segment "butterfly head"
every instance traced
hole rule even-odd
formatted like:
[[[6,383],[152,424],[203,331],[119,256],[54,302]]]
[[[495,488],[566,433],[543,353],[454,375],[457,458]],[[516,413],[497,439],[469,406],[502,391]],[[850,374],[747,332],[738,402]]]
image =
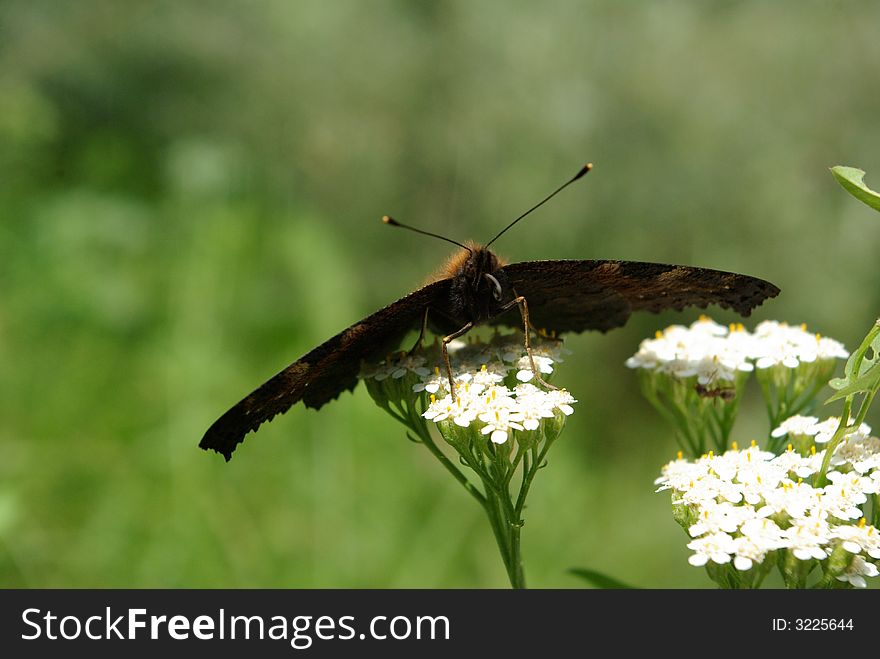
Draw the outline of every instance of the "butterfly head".
[[[452,301],[459,318],[477,323],[487,320],[497,315],[501,310],[514,296],[503,267],[501,259],[488,248],[470,243],[467,248],[456,254],[447,265],[445,276],[452,280]]]

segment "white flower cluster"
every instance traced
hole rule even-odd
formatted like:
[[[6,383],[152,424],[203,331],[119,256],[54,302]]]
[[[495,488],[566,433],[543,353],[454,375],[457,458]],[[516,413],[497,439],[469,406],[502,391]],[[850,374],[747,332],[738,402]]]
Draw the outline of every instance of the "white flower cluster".
[[[798,560],[826,560],[838,546],[850,555],[846,569],[834,578],[857,587],[866,587],[865,578],[879,575],[875,562],[880,558],[880,533],[877,528],[866,524],[861,508],[868,496],[880,494],[880,439],[870,436],[870,428],[864,426],[844,438],[832,456],[827,486],[817,487],[807,482],[820,468],[825,451],[817,451],[814,444],[808,455],[800,455],[791,448],[777,456],[754,445],[744,450],[731,449],[722,455],[708,454],[693,462],[680,458],[665,465],[657,481],[658,491],[672,489],[674,505],[685,511],[689,535],[694,539],[686,546],[694,552],[688,561],[693,565],[733,563],[737,570],[745,571],[762,562],[771,551],[786,550]],[[789,419],[784,425],[794,428],[800,423]]]
[[[497,444],[506,443],[512,430],[538,430],[542,419],[556,418],[558,412],[565,416],[573,414],[572,404],[577,402],[570,393],[563,389],[546,391],[528,383],[519,383],[513,390],[501,384],[486,386],[479,382],[471,382],[458,387],[455,399],[449,394],[439,400],[432,393],[431,402],[423,416],[427,419],[438,423],[449,420],[462,427],[479,426],[482,434],[490,436],[491,441]],[[476,380],[482,371],[474,374]]]
[[[638,352],[626,361],[627,367],[645,369],[668,373],[680,378],[696,376],[699,384],[706,385],[719,381],[734,381],[737,372],[747,372],[779,365],[789,368],[796,368],[801,364],[847,357],[848,353],[839,341],[807,332],[805,325],[792,326],[774,321],[763,321],[751,334],[740,324],[732,324],[727,328],[704,316],[689,326],[674,325],[656,333],[655,338],[642,341]]]
[[[415,381],[411,388],[414,393],[430,393],[430,403],[423,415],[426,419],[439,423],[449,420],[459,427],[476,426],[496,444],[506,443],[512,430],[538,430],[542,419],[567,416],[573,413],[572,403],[578,402],[565,390],[545,390],[530,383],[535,376],[520,333],[496,337],[488,343],[455,341],[448,345],[455,391],[455,397],[450,394],[448,375],[437,350],[431,356],[436,365],[432,370],[426,367],[428,359],[423,353],[387,359],[384,363],[364,369],[361,377],[381,382],[398,380],[405,383],[404,377],[412,373]],[[569,352],[556,340],[531,346],[536,370],[543,376],[552,375],[555,363],[563,361],[563,355]]]
[[[788,436],[792,438],[805,437],[811,438],[817,444],[824,444],[831,440],[837,430],[840,423],[840,417],[830,417],[822,421],[816,417],[810,416],[794,415],[785,420],[771,432],[771,437],[778,438]],[[863,423],[858,430],[859,435],[868,436],[871,432],[870,427]],[[877,460],[877,466],[880,467],[880,451],[878,451]],[[855,469],[861,473],[864,471],[854,465]],[[834,458],[838,457],[836,452]]]
[[[521,334],[512,334],[497,338],[490,343],[469,343],[459,340],[451,342],[448,347],[454,380],[457,386],[468,384],[476,384],[486,387],[505,381],[511,373],[515,374],[515,379],[520,382],[530,382],[534,376]],[[433,356],[438,365],[431,370],[426,367],[428,360],[423,353],[386,359],[382,364],[366,366],[360,377],[381,381],[389,378],[400,379],[410,372],[418,376],[420,381],[412,387],[415,392],[425,391],[431,394],[449,393],[448,375],[440,364],[439,354]],[[535,366],[542,375],[553,374],[553,364],[563,361],[563,355],[571,353],[559,341],[533,345],[532,352]]]
[[[793,326],[775,321],[765,321],[757,325],[752,335],[753,341],[752,356],[756,361],[756,367],[760,369],[772,367],[780,364],[789,368],[797,368],[799,364],[840,358],[845,360],[849,355],[842,343],[830,338],[808,332],[805,324]]]

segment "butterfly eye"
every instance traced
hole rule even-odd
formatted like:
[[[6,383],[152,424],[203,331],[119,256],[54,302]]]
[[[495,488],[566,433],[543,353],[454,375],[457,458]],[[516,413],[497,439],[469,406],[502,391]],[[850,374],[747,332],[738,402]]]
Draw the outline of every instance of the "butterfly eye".
[[[500,282],[492,275],[484,272],[484,276],[490,281],[494,288],[492,292],[493,297],[496,301],[500,301],[502,297],[502,288]]]

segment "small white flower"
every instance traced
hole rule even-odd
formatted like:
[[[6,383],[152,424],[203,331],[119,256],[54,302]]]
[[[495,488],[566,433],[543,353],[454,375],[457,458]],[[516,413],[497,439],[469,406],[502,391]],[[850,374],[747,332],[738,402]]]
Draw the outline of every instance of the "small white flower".
[[[704,462],[708,466],[710,473],[714,473],[720,480],[727,482],[732,482],[735,478],[740,465],[739,452],[731,450],[720,456],[717,456],[711,451],[706,455],[700,458],[700,462]]]
[[[678,459],[670,462],[663,466],[661,476],[655,480],[655,484],[660,486],[656,491],[660,491],[668,489],[673,489],[680,492],[693,487],[694,483],[700,480],[708,474],[708,465],[699,462],[695,463],[679,457]]]
[[[840,465],[848,464],[855,471],[860,474],[866,474],[880,468],[880,438],[865,436],[861,428],[859,432],[846,436],[836,448],[834,455]]]
[[[523,418],[523,425],[526,430],[536,430],[540,425],[541,419],[554,417],[552,400],[545,391],[527,383],[522,383],[516,387],[515,392],[519,410]]]
[[[770,433],[773,438],[779,438],[789,434],[799,436],[814,436],[818,431],[816,425],[819,421],[818,417],[796,415],[788,418]]]
[[[735,449],[728,450],[723,457],[728,462],[738,470],[743,469],[747,470],[753,468],[758,464],[769,461],[775,457],[773,453],[763,450],[754,443],[747,448],[739,450]]]
[[[689,484],[685,489],[675,492],[680,495],[679,501],[688,505],[700,506],[710,501],[715,501],[720,497],[731,503],[737,503],[742,500],[742,494],[738,485],[720,479],[713,475],[708,475]]]
[[[557,389],[546,392],[546,398],[551,407],[560,410],[566,416],[570,416],[574,411],[573,404],[578,402],[566,389]]]
[[[365,364],[361,372],[360,376],[365,379],[373,379],[380,382],[390,377],[392,373],[396,370],[396,363],[391,360],[377,364]]]
[[[771,463],[765,462],[759,462],[748,468],[738,470],[737,479],[741,486],[743,497],[748,504],[755,505],[762,501],[767,493],[776,489],[786,473],[783,469]]]
[[[691,537],[696,537],[706,534],[712,534],[721,532],[732,534],[736,532],[743,521],[743,512],[746,508],[736,506],[728,502],[716,503],[713,499],[705,502],[699,507],[698,521],[689,527],[688,532]]]
[[[864,577],[876,577],[879,573],[877,566],[864,560],[861,556],[855,556],[846,571],[835,578],[840,581],[849,583],[853,586],[859,588],[867,588],[867,583]]]
[[[497,444],[503,444],[508,440],[508,436],[511,430],[523,430],[524,426],[522,425],[523,417],[521,413],[508,407],[499,405],[488,410],[479,415],[479,419],[486,424],[481,430],[482,434],[489,434],[491,441]]]
[[[840,423],[840,417],[830,417],[818,423],[814,427],[815,442],[818,444],[826,443],[831,440],[834,435],[837,431]],[[851,438],[868,437],[871,432],[871,427],[864,423],[856,430],[845,434],[843,438]],[[854,419],[850,419],[851,424]]]
[[[808,560],[812,559],[823,560],[827,557],[826,546],[830,539],[830,529],[826,521],[813,517],[808,518],[796,519],[791,527],[784,530],[782,534],[785,544],[791,551],[794,556],[800,560]]]
[[[787,450],[772,460],[772,463],[787,473],[793,473],[799,478],[808,478],[819,470],[821,462],[821,458],[825,453],[820,454],[818,461],[815,456],[807,457],[802,456],[789,447]]]
[[[835,471],[831,471],[827,473],[826,477],[835,486],[840,487],[842,491],[846,491],[848,498],[855,503],[860,504],[865,503],[866,499],[864,495],[873,493],[874,485],[871,478],[854,473],[843,473]]]
[[[432,401],[422,416],[427,419],[438,423],[451,418],[455,424],[463,427],[467,427],[473,422],[476,417],[476,412],[472,406],[472,400],[463,392],[453,401],[450,394],[439,400],[432,396]]]
[[[768,513],[787,515],[795,520],[806,518],[817,498],[817,491],[810,485],[806,483],[794,483],[786,478],[781,482],[779,487],[764,494],[764,503]]]
[[[697,567],[706,565],[710,560],[718,564],[725,564],[731,561],[731,554],[735,553],[736,546],[732,537],[728,533],[720,532],[698,538],[688,543],[687,547],[695,553],[687,559],[690,564]]]
[[[506,369],[502,365],[492,361],[490,364],[482,364],[479,371],[473,374],[472,381],[474,384],[488,388],[494,385],[500,384],[504,379],[507,373]]]
[[[858,506],[866,501],[865,495],[860,491],[844,483],[839,485],[829,484],[821,490],[816,490],[816,499],[811,508],[811,514],[825,518],[830,517],[842,520],[856,520],[862,517],[862,512]]]
[[[723,337],[729,335],[729,327],[719,324],[707,316],[701,315],[699,319],[691,324],[690,329],[692,333],[718,337]]]
[[[748,536],[741,536],[734,539],[733,546],[734,557],[733,562],[737,570],[744,571],[751,569],[755,563],[762,563],[766,555],[767,550]]]
[[[856,554],[864,552],[873,559],[880,559],[880,534],[876,528],[865,524],[863,517],[857,525],[843,524],[833,527],[831,533],[833,537],[841,540],[843,548],[850,553]]]
[[[766,552],[781,548],[786,544],[784,540],[782,529],[772,520],[763,516],[763,509],[758,511],[755,517],[744,521],[740,529],[741,533]]]
[[[423,391],[433,394],[438,393],[441,389],[445,390],[448,389],[448,376],[440,371],[439,367],[435,367],[434,372],[422,377],[421,381],[413,385],[413,391],[417,393]]]
[[[823,339],[820,335],[807,332],[805,325],[792,326],[774,321],[764,321],[756,327],[753,334],[755,338],[753,358],[756,358],[756,368],[765,369],[780,365],[789,368],[796,368],[802,363],[812,363],[820,359],[846,358],[848,354],[840,343],[831,339]]]
[[[460,339],[455,339],[447,344],[447,350],[450,356],[456,355],[462,351],[466,350],[469,347],[467,341]]]
[[[818,358],[823,360],[828,359],[848,359],[849,353],[845,348],[843,344],[835,340],[828,337],[819,337],[818,340],[817,354]]]
[[[421,377],[429,375],[430,371],[424,367],[426,360],[425,356],[415,355],[406,355],[389,365],[390,373],[390,377],[396,379],[400,379],[410,371]],[[377,380],[381,378],[376,376]]]
[[[519,359],[516,365],[517,369],[516,378],[522,382],[529,382],[534,376],[528,354]],[[545,356],[534,354],[533,350],[533,357],[535,366],[541,374],[551,374],[553,371],[553,360]]]

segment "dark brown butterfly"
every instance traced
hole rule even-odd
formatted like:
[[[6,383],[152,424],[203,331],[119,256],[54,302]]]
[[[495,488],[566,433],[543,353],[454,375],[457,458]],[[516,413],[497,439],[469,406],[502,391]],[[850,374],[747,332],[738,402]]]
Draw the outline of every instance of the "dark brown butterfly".
[[[486,245],[464,244],[401,224],[386,216],[385,222],[453,242],[461,248],[432,282],[358,322],[301,357],[232,407],[210,427],[199,444],[202,449],[217,451],[228,460],[247,434],[300,401],[315,410],[356,386],[362,361],[378,361],[397,347],[408,332],[427,328],[443,336],[444,358],[446,343],[480,324],[526,328],[542,328],[557,333],[597,330],[604,332],[624,325],[633,311],[659,311],[717,304],[746,316],[766,299],[777,296],[779,289],[771,283],[745,275],[687,266],[620,261],[579,260],[533,261],[505,264],[487,247],[513,225],[591,169],[587,164],[568,182],[513,221]]]

